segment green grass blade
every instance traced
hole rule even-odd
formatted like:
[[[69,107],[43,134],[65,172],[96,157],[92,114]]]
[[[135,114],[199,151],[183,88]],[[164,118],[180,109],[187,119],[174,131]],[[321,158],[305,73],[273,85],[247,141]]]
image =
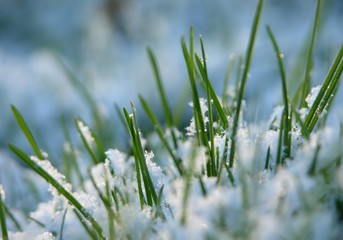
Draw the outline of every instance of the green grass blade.
[[[320,16],[321,8],[322,4],[322,0],[318,0],[317,3],[316,13],[311,38],[310,46],[307,59],[307,63],[306,67],[305,76],[303,83],[302,90],[302,96],[300,100],[300,107],[306,107],[306,102],[305,100],[307,95],[309,94],[311,85],[311,75],[313,64],[313,53],[316,36],[318,31]]]
[[[232,54],[231,56],[230,54],[228,66],[224,80],[222,96],[223,106],[226,106],[228,95],[229,82],[231,78],[233,71],[236,60],[236,58],[234,54]]]
[[[341,45],[340,49],[327,75],[317,96],[310,109],[308,114],[305,119],[304,123],[310,133],[312,131],[320,115],[326,107],[329,100],[332,96],[336,88],[339,83],[340,79],[343,69],[343,45]]]
[[[232,168],[234,163],[235,153],[236,136],[238,129],[239,116],[240,114],[243,97],[245,90],[245,86],[247,81],[251,63],[252,59],[255,42],[258,27],[261,15],[263,4],[263,0],[259,0],[254,19],[251,33],[246,54],[244,69],[241,82],[240,83],[240,88],[238,94],[236,111],[235,112],[232,131],[231,139],[230,158],[229,163],[229,167]]]
[[[153,70],[157,84],[158,90],[162,104],[163,109],[166,121],[167,127],[170,128],[173,140],[174,146],[176,149],[177,147],[177,143],[175,134],[173,130],[172,129],[174,125],[174,122],[172,113],[168,103],[165,91],[163,85],[160,72],[158,67],[156,58],[153,52],[149,47],[147,51]]]
[[[24,119],[18,109],[13,105],[11,105],[11,108],[14,115],[18,124],[28,141],[37,157],[42,160],[44,159],[44,157],[34,137]]]
[[[157,117],[156,117],[151,108],[142,96],[139,96],[140,101],[146,113],[150,119],[153,124],[156,131],[161,141],[166,148],[174,163],[178,170],[180,175],[182,176],[183,172],[181,163],[181,159],[176,156],[172,148],[165,137],[163,132],[162,127],[158,121]]]
[[[279,132],[278,144],[277,151],[276,166],[282,165],[284,156],[282,152],[283,136],[285,119],[285,111],[283,111],[280,121]]]
[[[18,231],[22,232],[23,230],[19,222],[15,217],[10,210],[6,205],[7,204],[3,204],[4,208],[5,211],[10,220],[11,220],[17,229]]]
[[[309,136],[310,134],[307,129],[304,123],[301,118],[300,114],[293,108],[295,107],[292,107],[292,113],[294,114],[296,122],[299,124],[302,137],[306,138],[304,139],[309,139]]]
[[[285,156],[286,158],[290,157],[291,153],[291,131],[292,129],[290,113],[289,108],[289,100],[287,88],[287,81],[283,60],[283,55],[280,50],[275,37],[270,27],[268,26],[267,25],[267,29],[269,36],[269,37],[273,45],[274,49],[278,62],[282,83],[282,88],[284,105],[285,119],[285,123],[283,137],[283,144]]]
[[[143,192],[142,187],[141,172],[140,167],[137,150],[135,144],[134,145],[135,137],[134,135],[135,133],[132,117],[134,116],[129,114],[125,108],[123,108],[124,115],[126,119],[129,132],[131,136],[132,142],[132,146],[135,159],[136,176],[137,180],[138,191],[140,202],[141,209],[143,209],[144,206],[146,202]]]
[[[60,226],[59,237],[60,235],[59,239],[62,240],[63,240],[63,233],[65,222],[66,215],[68,210],[68,208],[66,208],[62,217],[61,228]]]
[[[9,239],[8,234],[6,220],[5,207],[5,203],[4,203],[2,194],[0,191],[0,223],[2,234],[2,238],[3,240],[7,240]],[[1,188],[0,190],[1,192]]]
[[[206,85],[207,105],[208,109],[208,113],[209,123],[208,125],[210,142],[208,147],[209,151],[210,159],[208,163],[208,168],[210,171],[208,172],[208,176],[217,176],[217,170],[216,159],[215,154],[216,156],[216,150],[214,146],[214,129],[213,124],[214,126],[212,107],[212,99],[214,98],[210,92],[210,86],[211,86],[210,82],[208,78],[207,65],[207,60],[204,48],[202,37],[200,37],[200,42],[202,54],[203,64],[203,72],[202,76],[205,81]],[[198,67],[199,65],[201,69],[201,64],[202,63],[198,62],[199,59],[197,57],[197,61]],[[221,109],[223,114],[225,112]]]
[[[88,212],[86,210],[76,198],[67,190],[56,180],[46,171],[41,167],[33,160],[21,150],[15,146],[11,144],[8,144],[8,146],[13,153],[15,154],[34,171],[50,184],[62,195],[81,213],[84,218],[88,220],[101,239],[106,239],[103,234],[103,230],[93,216]]]

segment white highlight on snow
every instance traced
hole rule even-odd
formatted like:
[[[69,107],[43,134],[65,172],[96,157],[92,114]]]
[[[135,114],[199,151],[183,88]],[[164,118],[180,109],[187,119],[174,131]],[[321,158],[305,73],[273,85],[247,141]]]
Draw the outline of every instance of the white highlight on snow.
[[[5,199],[6,195],[5,197],[5,191],[2,185],[0,183],[0,197],[4,203]]]
[[[85,139],[88,145],[92,147],[93,146],[95,141],[88,126],[83,123],[82,121],[78,120],[77,123],[80,130],[80,131]]]
[[[317,86],[312,88],[310,93],[306,98],[305,100],[308,106],[308,108],[311,108],[320,90],[322,86],[320,85]]]

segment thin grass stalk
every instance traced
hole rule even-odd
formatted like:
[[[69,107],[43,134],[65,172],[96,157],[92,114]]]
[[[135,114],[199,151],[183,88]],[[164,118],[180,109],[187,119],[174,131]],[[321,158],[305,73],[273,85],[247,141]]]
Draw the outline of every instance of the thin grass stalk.
[[[284,105],[285,119],[285,124],[284,128],[285,130],[283,135],[284,135],[283,139],[285,156],[286,158],[290,157],[291,153],[291,129],[292,129],[290,113],[289,108],[289,100],[287,88],[287,80],[283,61],[283,57],[284,57],[279,48],[278,44],[274,35],[270,27],[268,26],[267,25],[267,30],[275,52],[277,59],[282,82],[282,89]]]
[[[32,148],[34,152],[37,157],[38,158],[42,160],[44,159],[44,157],[35,139],[28,126],[23,117],[17,108],[13,105],[11,105],[11,108],[16,120],[18,124],[25,136]]]
[[[4,204],[2,193],[0,193],[0,223],[2,234],[2,239],[5,240],[9,240],[7,226],[6,221],[5,206],[4,208],[5,202]]]
[[[343,71],[343,44],[338,55],[340,55],[339,63],[333,72],[332,74],[330,68],[329,74],[328,74],[330,78],[326,78],[324,83],[319,92],[312,106],[308,115],[305,120],[305,124],[307,127],[309,132],[313,132],[312,131],[320,116],[328,105],[326,105],[330,102],[334,102],[329,100],[331,99],[329,98],[334,98],[335,96],[336,89],[340,81],[340,78]],[[335,67],[336,62],[335,60],[333,68],[334,67]],[[309,116],[310,112],[312,115],[312,117]]]
[[[8,146],[13,153],[14,153],[25,163],[33,170],[38,174],[50,184],[73,205],[81,214],[84,218],[88,220],[90,224],[94,229],[97,233],[99,235],[100,239],[105,239],[102,228],[100,226],[94,217],[88,212],[86,210],[82,205],[77,199],[46,171],[36,163],[27,155],[21,150],[15,146],[9,143]]]
[[[3,204],[4,209],[6,213],[9,218],[13,223],[17,229],[18,231],[22,232],[23,230],[19,222],[12,213],[10,209],[5,205],[7,204]]]
[[[234,66],[236,61],[236,58],[234,54],[232,54],[231,56],[230,54],[228,66],[225,76],[223,86],[222,98],[223,106],[226,106],[227,102],[228,93],[229,83],[230,80],[232,75]]]
[[[313,54],[315,41],[319,26],[320,15],[322,3],[322,0],[317,0],[316,14],[315,17],[314,22],[309,51],[308,53],[304,82],[303,80],[302,96],[300,100],[300,107],[305,107],[306,103],[305,99],[306,97],[309,93],[311,85],[311,74],[313,66]]]
[[[230,158],[229,163],[229,167],[232,168],[234,163],[236,139],[235,140],[238,129],[238,125],[242,102],[245,89],[245,86],[247,81],[251,63],[252,59],[256,36],[259,23],[261,15],[263,3],[263,0],[259,0],[254,19],[251,33],[248,45],[248,47],[246,55],[244,69],[242,79],[240,83],[240,88],[238,94],[236,111],[235,112],[232,131],[231,139]]]
[[[66,208],[63,214],[62,219],[61,225],[59,233],[59,240],[63,240],[63,231],[64,229],[66,216],[68,208]]]
[[[200,37],[200,42],[203,61],[204,77],[205,77],[206,89],[207,100],[208,114],[209,122],[208,126],[209,132],[210,145],[208,149],[209,149],[210,156],[209,167],[210,172],[209,176],[217,176],[217,172],[216,170],[217,168],[215,160],[215,152],[216,152],[214,144],[214,129],[213,124],[214,126],[212,107],[212,95],[210,92],[210,82],[208,78],[207,65],[207,61],[204,48],[202,37]]]
[[[172,113],[167,100],[166,94],[164,89],[160,72],[158,66],[156,58],[153,52],[150,48],[147,48],[148,55],[151,63],[157,84],[158,90],[162,104],[163,109],[167,126],[170,129],[175,149],[177,148],[177,142],[175,134],[173,129],[174,123]]]
[[[130,116],[125,108],[123,108],[123,111],[126,118],[128,128],[131,136],[132,142],[132,146],[135,159],[136,176],[137,180],[137,184],[140,201],[140,205],[142,210],[144,206],[146,201],[143,193],[142,186],[141,177],[141,173],[139,161],[137,158],[136,147],[135,149],[134,140],[135,139],[133,136],[134,132],[132,120],[131,116]]]

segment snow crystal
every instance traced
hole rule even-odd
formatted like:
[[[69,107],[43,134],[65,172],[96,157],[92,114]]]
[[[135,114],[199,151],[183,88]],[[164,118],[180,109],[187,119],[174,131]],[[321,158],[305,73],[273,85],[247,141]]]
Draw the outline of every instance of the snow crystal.
[[[44,232],[44,233],[36,237],[35,240],[55,240],[55,239],[54,235],[50,232]]]
[[[80,191],[73,194],[73,195],[85,209],[86,210],[92,214],[94,211],[99,205],[99,204],[95,196],[88,194],[84,192]]]
[[[206,117],[207,110],[208,112],[207,100],[203,98],[199,98],[199,101],[202,115],[204,122],[204,124],[207,124],[209,120],[207,116]],[[193,116],[191,120],[189,126],[185,128],[187,132],[186,135],[189,136],[193,136],[197,133],[196,132],[195,120]],[[193,104],[193,102],[191,102],[188,104],[192,107],[194,107]]]
[[[123,177],[125,173],[129,167],[127,164],[126,159],[127,158],[126,154],[123,153],[116,149],[115,150],[111,149],[105,152],[105,153],[107,157],[105,165],[112,169],[114,172],[115,176],[119,177]]]
[[[82,121],[78,120],[77,123],[80,130],[80,131],[85,139],[87,143],[89,146],[93,146],[95,141],[88,126],[83,123]]]
[[[319,85],[317,86],[312,88],[310,93],[306,98],[305,100],[308,106],[308,108],[311,108],[321,88],[321,85]]]
[[[31,160],[32,160],[39,166],[44,170],[52,177],[61,185],[62,185],[66,190],[71,191],[71,184],[67,183],[65,179],[65,176],[57,171],[57,169],[53,167],[50,161],[46,160],[41,160],[34,156],[31,156]],[[56,190],[50,185],[49,190],[52,194],[58,194]]]
[[[149,173],[153,183],[154,183],[155,188],[158,190],[164,185],[164,175],[161,168],[158,166],[157,166],[155,162],[152,162],[152,157],[153,159],[154,155],[152,151],[151,152],[145,151],[145,157]]]

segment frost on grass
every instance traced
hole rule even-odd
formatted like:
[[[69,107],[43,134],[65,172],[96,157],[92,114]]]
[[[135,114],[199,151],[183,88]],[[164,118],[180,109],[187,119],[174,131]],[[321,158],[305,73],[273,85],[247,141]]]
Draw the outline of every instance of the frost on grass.
[[[90,130],[88,126],[83,123],[82,121],[78,120],[77,123],[79,129],[82,135],[85,139],[87,143],[89,146],[93,146],[95,141]]]
[[[147,139],[147,143],[144,147],[144,155],[149,173],[157,194],[163,188],[159,197],[159,205],[148,206],[145,198],[147,194],[143,186],[144,199],[140,199],[137,176],[143,176],[136,173],[134,157],[130,154],[111,149],[105,152],[106,158],[104,162],[90,167],[90,172],[95,182],[96,190],[90,179],[85,176],[84,189],[73,192],[62,174],[52,167],[49,161],[31,158],[52,176],[63,186],[68,189],[84,208],[98,220],[107,235],[109,223],[115,230],[115,237],[119,239],[286,239],[336,239],[342,236],[343,230],[340,220],[343,215],[340,205],[343,201],[342,135],[328,125],[313,132],[308,140],[303,138],[294,118],[293,120],[291,154],[284,165],[276,166],[280,121],[283,108],[278,106],[272,115],[269,122],[265,124],[255,124],[242,121],[237,130],[235,165],[229,172],[223,167],[221,183],[217,183],[217,177],[207,177],[206,165],[209,158],[208,149],[197,144],[196,131],[191,122],[184,137],[178,132],[177,139],[178,148],[173,152],[181,159],[185,175],[181,176],[175,171],[170,170],[175,168],[168,153],[155,138]],[[66,200],[56,192],[53,192],[53,199],[40,203],[35,211],[31,212],[30,218],[43,223],[43,227],[31,220],[25,220],[24,233],[16,232],[14,228],[9,229],[12,239],[51,239],[49,233],[57,233],[53,237],[59,238],[62,216],[66,213],[63,237],[67,239],[88,239],[89,237]],[[230,128],[218,131],[214,138],[214,145],[218,160],[223,159],[225,152],[229,152],[230,142]],[[206,115],[207,109],[206,100],[200,100],[203,117],[208,125]],[[314,89],[306,100],[310,107],[318,91]],[[98,189],[111,207],[105,207],[97,191]],[[264,168],[268,149],[270,150],[269,166]],[[169,164],[159,165],[160,162]],[[171,134],[168,129],[166,135]],[[228,178],[230,172],[232,180]]]

